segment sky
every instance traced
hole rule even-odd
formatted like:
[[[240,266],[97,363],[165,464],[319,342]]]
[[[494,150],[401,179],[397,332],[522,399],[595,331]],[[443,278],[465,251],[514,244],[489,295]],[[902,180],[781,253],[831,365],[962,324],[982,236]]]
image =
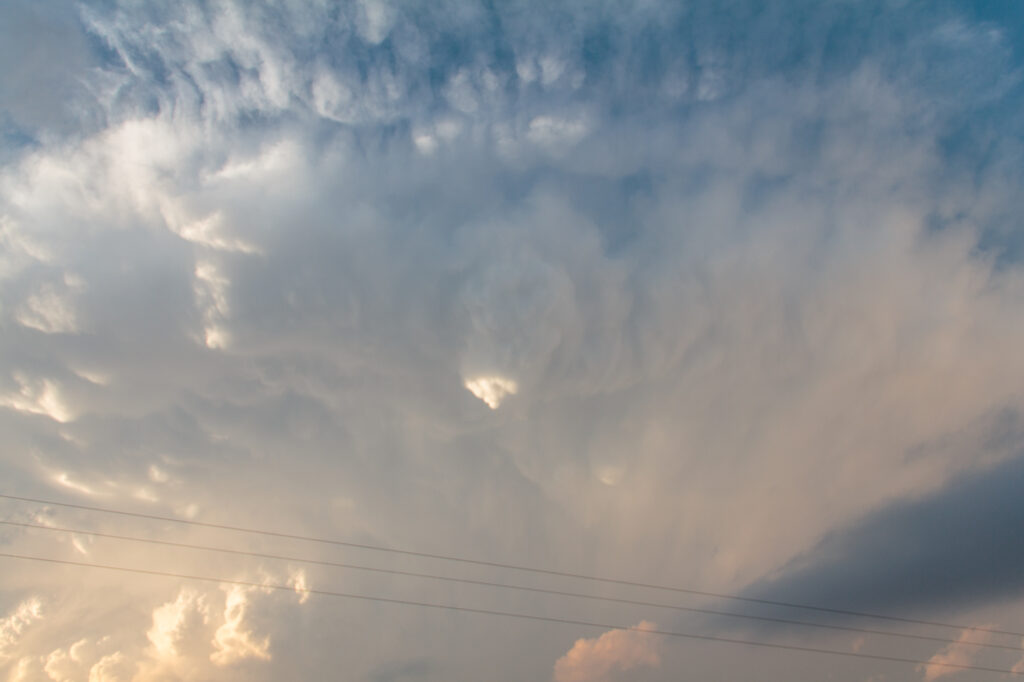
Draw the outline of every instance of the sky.
[[[1012,680],[1024,670],[1024,500],[1024,4],[893,0],[680,1],[390,0],[5,0],[0,3],[0,496],[0,514],[0,679],[9,682],[208,682],[341,679],[356,682],[720,682]],[[569,573],[739,597],[747,601],[570,577]],[[833,651],[851,656],[700,640],[682,634]],[[397,574],[324,565],[350,563]]]

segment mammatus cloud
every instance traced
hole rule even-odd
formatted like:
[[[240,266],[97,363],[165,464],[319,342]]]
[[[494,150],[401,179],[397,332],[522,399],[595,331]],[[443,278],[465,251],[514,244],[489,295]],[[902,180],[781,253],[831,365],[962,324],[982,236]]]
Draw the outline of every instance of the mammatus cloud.
[[[0,397],[0,405],[19,411],[34,414],[45,415],[60,423],[69,421],[73,418],[73,414],[63,400],[57,384],[47,379],[34,379],[15,373],[11,378],[18,387],[6,395]]]
[[[571,649],[555,663],[553,682],[606,682],[618,678],[617,673],[623,673],[641,667],[658,667],[661,661],[659,651],[661,644],[659,636],[648,634],[642,631],[656,629],[656,624],[646,621],[642,621],[629,630],[612,630],[594,638],[582,638],[576,641]]]
[[[11,67],[0,84],[0,474],[9,488],[149,513],[726,591],[773,587],[794,601],[846,598],[916,610],[984,609],[1020,594],[1019,554],[1002,529],[1020,527],[1018,493],[969,481],[995,471],[1020,489],[1018,420],[1024,405],[1024,281],[1018,256],[1022,152],[1020,47],[1006,25],[933,3],[865,2],[710,3],[346,2],[9,0],[0,4],[0,54]],[[497,666],[516,679],[545,678],[559,653],[543,629],[358,604],[329,605],[305,591],[309,584],[509,610],[527,606],[517,595],[326,571],[290,576],[296,595],[235,588],[183,591],[175,584],[2,563],[5,612],[39,594],[44,617],[16,627],[0,672],[30,680],[134,671],[139,681],[320,679],[343,666],[352,679],[480,680]],[[1,541],[26,553],[223,576],[255,572],[253,564],[185,552],[163,555],[107,539],[4,529]],[[104,532],[125,533],[127,521],[10,505],[11,514]],[[995,530],[952,543],[934,529],[949,510],[970,511]],[[127,531],[192,542],[193,530],[140,524]],[[697,659],[737,666],[733,679],[750,678],[746,664],[700,649]],[[580,660],[600,660],[598,637],[574,649]],[[791,681],[783,667],[757,670],[762,679]],[[674,681],[680,674],[666,665],[642,673]],[[307,548],[311,559],[338,560],[324,548]],[[536,611],[582,609],[543,601]],[[208,543],[259,541],[202,536]]]

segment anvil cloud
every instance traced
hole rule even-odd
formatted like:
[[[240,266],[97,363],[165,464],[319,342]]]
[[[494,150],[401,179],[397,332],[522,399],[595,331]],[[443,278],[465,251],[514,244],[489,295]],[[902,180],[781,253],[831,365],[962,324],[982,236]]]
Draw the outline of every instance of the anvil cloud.
[[[848,608],[885,610],[1020,631],[1021,581],[1001,570],[1021,506],[1006,482],[1020,479],[1024,367],[1022,60],[1024,19],[1012,9],[924,2],[475,2],[156,0],[8,1],[0,17],[0,492],[431,553]],[[329,598],[310,588],[615,624],[657,622],[662,629],[731,634],[742,626],[673,613],[281,561],[156,548],[93,536],[3,526],[3,552],[216,577],[222,585],[0,558],[0,680],[334,680],[715,679],[931,680],[936,670],[658,639],[653,635]],[[473,567],[2,501],[2,519],[501,582],[525,577]],[[745,634],[787,643],[891,653],[901,646],[883,639],[760,627]],[[936,643],[903,652],[926,662],[959,652]],[[995,532],[978,536],[971,522],[947,523],[959,511]],[[551,589],[594,590],[594,585],[550,581]]]

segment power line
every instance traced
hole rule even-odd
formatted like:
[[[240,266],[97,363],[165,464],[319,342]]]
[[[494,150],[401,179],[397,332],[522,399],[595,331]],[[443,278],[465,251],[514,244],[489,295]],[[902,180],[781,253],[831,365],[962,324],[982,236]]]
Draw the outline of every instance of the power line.
[[[57,532],[74,533],[112,539],[179,548],[225,553],[235,555],[394,575],[529,592],[543,594],[648,607],[782,624],[912,639],[924,641],[1017,651],[1024,651],[1023,647],[1000,644],[970,641],[952,640],[940,637],[821,623],[670,604],[596,595],[505,583],[353,564],[213,546],[130,536],[82,529],[0,520],[3,525]]]
[[[236,580],[127,567],[0,552],[0,557],[23,560],[181,579],[302,593],[453,611],[598,628],[609,630],[622,630],[648,634],[786,650],[919,665],[931,665],[960,670],[969,670],[1023,676],[1024,672],[998,668],[909,658],[777,643],[683,632],[652,629],[580,620],[417,601],[324,590],[296,588],[289,585]]]
[[[856,617],[870,618],[896,622],[1006,635],[1024,638],[1024,633],[983,627],[820,606],[663,585],[534,567],[403,549],[326,538],[170,517],[166,516],[18,496],[0,493],[0,498],[88,511],[236,532],[240,532],[279,538],[374,551],[467,564],[611,584],[667,591],[709,597]]]

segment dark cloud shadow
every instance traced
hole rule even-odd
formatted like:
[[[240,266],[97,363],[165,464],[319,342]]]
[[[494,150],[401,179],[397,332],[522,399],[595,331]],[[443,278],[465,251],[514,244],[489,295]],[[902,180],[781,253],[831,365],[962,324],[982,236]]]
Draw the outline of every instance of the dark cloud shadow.
[[[973,473],[956,478],[943,489],[924,498],[895,503],[870,514],[849,527],[830,533],[815,547],[790,563],[773,577],[754,584],[745,592],[747,596],[834,608],[902,615],[938,613],[982,606],[1021,595],[1024,591],[1024,504],[1024,453],[983,473]]]

